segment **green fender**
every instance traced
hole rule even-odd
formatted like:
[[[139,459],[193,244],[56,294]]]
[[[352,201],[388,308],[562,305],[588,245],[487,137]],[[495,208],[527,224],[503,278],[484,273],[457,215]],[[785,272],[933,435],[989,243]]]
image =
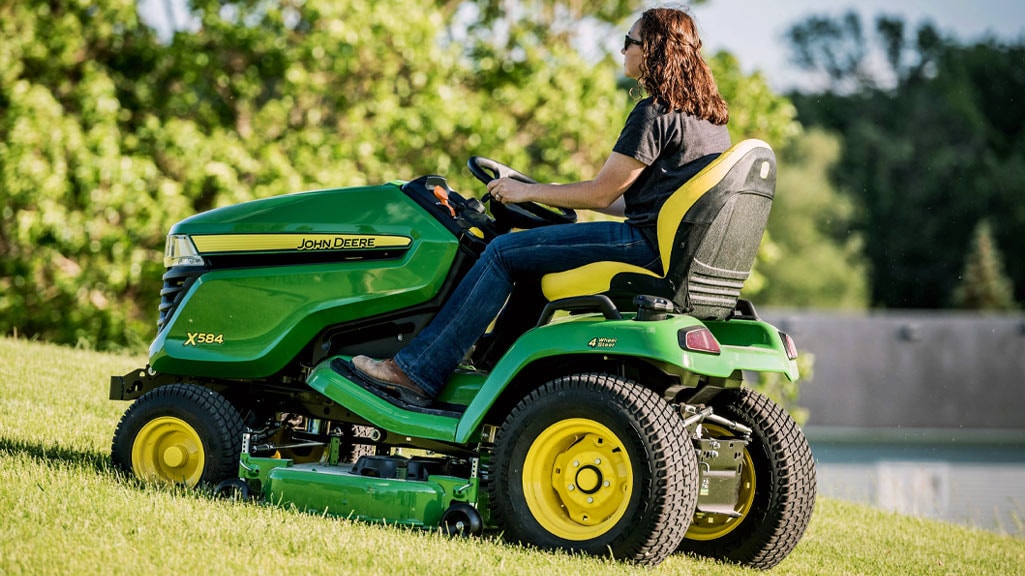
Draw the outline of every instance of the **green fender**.
[[[794,381],[798,376],[796,363],[788,358],[777,330],[766,322],[747,320],[705,323],[686,315],[672,316],[664,320],[643,322],[633,320],[631,316],[621,320],[608,320],[600,315],[581,315],[564,318],[532,330],[523,335],[488,375],[456,373],[438,400],[467,405],[463,414],[438,411],[416,412],[402,410],[346,378],[331,367],[332,359],[325,360],[310,373],[308,385],[377,426],[395,434],[465,444],[471,442],[478,433],[486,415],[502,392],[521,370],[535,362],[552,356],[591,354],[603,356],[639,357],[656,363],[668,373],[691,373],[727,378],[737,371],[779,372]],[[722,351],[719,355],[683,350],[680,344],[680,333],[705,326],[709,328],[719,341]]]
[[[667,373],[683,375],[689,373],[728,378],[738,371],[778,372],[793,380],[799,377],[796,362],[788,358],[777,329],[762,321],[734,320],[727,322],[703,322],[691,316],[679,315],[658,321],[636,321],[631,314],[620,320],[609,320],[598,314],[567,317],[525,333],[494,368],[460,419],[454,440],[460,443],[468,442],[476,432],[496,399],[521,370],[539,360],[552,356],[590,354],[604,356],[637,357],[656,364]],[[722,350],[718,355],[684,350],[681,346],[681,334],[700,327],[708,327],[719,341]]]

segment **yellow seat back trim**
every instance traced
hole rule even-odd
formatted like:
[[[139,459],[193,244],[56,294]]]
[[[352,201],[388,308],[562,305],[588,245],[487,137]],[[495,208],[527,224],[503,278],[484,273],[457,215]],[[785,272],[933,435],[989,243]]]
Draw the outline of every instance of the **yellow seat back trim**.
[[[659,253],[662,259],[663,276],[668,274],[675,237],[685,214],[702,195],[719,183],[734,166],[752,150],[762,147],[771,149],[766,142],[756,139],[747,139],[735,145],[723,153],[688,181],[667,200],[659,211],[656,229]]]
[[[659,211],[657,226],[658,249],[662,262],[662,275],[640,267],[620,262],[600,261],[565,271],[543,275],[541,286],[543,293],[549,301],[576,296],[601,294],[610,291],[612,279],[618,274],[626,272],[646,275],[655,278],[664,278],[668,273],[676,234],[686,213],[702,195],[721,182],[732,168],[751,151],[760,147],[771,149],[766,142],[756,139],[747,139],[731,147],[690,179],[669,198]]]

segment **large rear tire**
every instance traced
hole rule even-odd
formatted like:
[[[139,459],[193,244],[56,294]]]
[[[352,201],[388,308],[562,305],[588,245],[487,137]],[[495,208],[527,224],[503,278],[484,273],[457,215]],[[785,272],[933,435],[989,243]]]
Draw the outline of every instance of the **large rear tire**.
[[[173,384],[154,389],[136,400],[122,416],[112,439],[111,458],[115,468],[144,480],[184,484],[191,487],[202,485],[214,486],[223,480],[237,476],[243,427],[243,422],[237,410],[223,396],[199,386],[184,384]]]
[[[768,570],[781,562],[796,546],[810,521],[816,494],[815,466],[811,451],[800,428],[784,410],[762,394],[749,389],[732,389],[720,393],[710,404],[716,414],[753,429],[751,440],[745,449],[740,498],[736,510],[742,516],[734,519],[721,514],[696,514],[679,550]],[[705,432],[715,438],[735,437],[725,429],[714,425],[705,425]]]
[[[603,374],[581,374],[555,379],[529,394],[513,409],[498,432],[490,467],[489,497],[493,519],[503,530],[507,539],[548,549],[562,549],[631,560],[645,564],[657,564],[676,549],[694,512],[697,496],[697,461],[679,413],[654,392],[626,379]]]

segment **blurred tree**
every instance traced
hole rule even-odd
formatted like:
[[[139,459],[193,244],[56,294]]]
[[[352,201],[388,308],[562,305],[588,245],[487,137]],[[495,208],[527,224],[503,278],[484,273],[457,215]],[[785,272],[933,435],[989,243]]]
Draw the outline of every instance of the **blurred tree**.
[[[190,0],[193,25],[162,44],[138,17],[134,0],[53,0],[43,3],[0,0],[0,274],[0,333],[18,332],[57,342],[101,347],[141,346],[154,335],[165,233],[174,222],[208,208],[304,189],[410,179],[426,173],[446,174],[456,189],[479,194],[484,189],[461,167],[465,158],[478,153],[500,158],[543,180],[564,181],[593,177],[610,150],[634,99],[619,85],[621,28],[642,2],[625,0],[588,7],[578,1],[488,2],[286,0],[272,3],[261,0]],[[761,76],[744,76],[734,58],[720,53],[711,63],[733,108],[733,137],[760,136],[780,145],[798,130],[789,101],[771,92]],[[584,55],[576,48],[580,31],[563,23],[587,9],[587,23],[617,39],[608,52]]]
[[[863,239],[851,227],[854,209],[851,197],[838,193],[827,177],[841,156],[841,143],[836,135],[813,129],[799,137],[780,152],[777,191],[767,229],[776,249],[760,269],[770,280],[759,300],[761,304],[794,307],[839,308],[865,308],[868,297],[867,267],[861,252]]]
[[[124,88],[151,66],[159,49],[149,29],[139,23],[133,1],[27,3],[5,0],[0,1],[0,196],[3,206],[0,220],[0,333],[15,331],[49,340],[77,344],[141,342],[141,335],[152,331],[152,312],[142,313],[134,304],[136,297],[152,301],[151,290],[159,291],[160,261],[157,248],[162,242],[165,206],[160,200],[164,182],[150,155],[140,150],[132,126],[146,113],[132,108],[137,103]]]
[[[1012,283],[1004,273],[1003,258],[995,244],[990,223],[986,220],[982,220],[976,226],[960,283],[956,288],[953,295],[953,303],[957,308],[983,310],[1011,310],[1019,308],[1014,300]]]
[[[923,25],[911,36],[898,19],[879,18],[875,38],[887,63],[879,74],[866,64],[871,51],[864,48],[857,15],[843,17],[844,25],[825,26],[816,17],[793,27],[789,34],[798,64],[826,71],[835,81],[825,94],[792,94],[803,122],[837,132],[844,139],[843,154],[832,175],[837,186],[852,197],[857,208],[855,226],[864,237],[865,253],[871,265],[871,303],[888,307],[934,308],[949,305],[965,255],[974,223],[987,216],[994,224],[997,242],[1012,254],[1025,250],[1025,214],[1021,192],[1025,184],[1025,108],[1016,102],[1025,91],[1025,43],[1006,45],[989,39],[966,47],[940,35],[930,24]],[[1020,299],[1025,295],[1025,263],[1017,259],[1007,265]]]

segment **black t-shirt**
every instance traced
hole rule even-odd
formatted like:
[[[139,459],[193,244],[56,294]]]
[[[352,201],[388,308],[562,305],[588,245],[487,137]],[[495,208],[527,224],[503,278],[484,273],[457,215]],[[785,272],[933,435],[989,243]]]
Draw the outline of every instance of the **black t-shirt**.
[[[658,211],[671,194],[730,146],[730,139],[726,125],[719,126],[678,111],[669,111],[655,104],[651,96],[640,101],[630,114],[613,150],[636,159],[647,166],[638,178],[624,194],[626,222],[639,228],[653,245],[657,246],[655,231]]]

